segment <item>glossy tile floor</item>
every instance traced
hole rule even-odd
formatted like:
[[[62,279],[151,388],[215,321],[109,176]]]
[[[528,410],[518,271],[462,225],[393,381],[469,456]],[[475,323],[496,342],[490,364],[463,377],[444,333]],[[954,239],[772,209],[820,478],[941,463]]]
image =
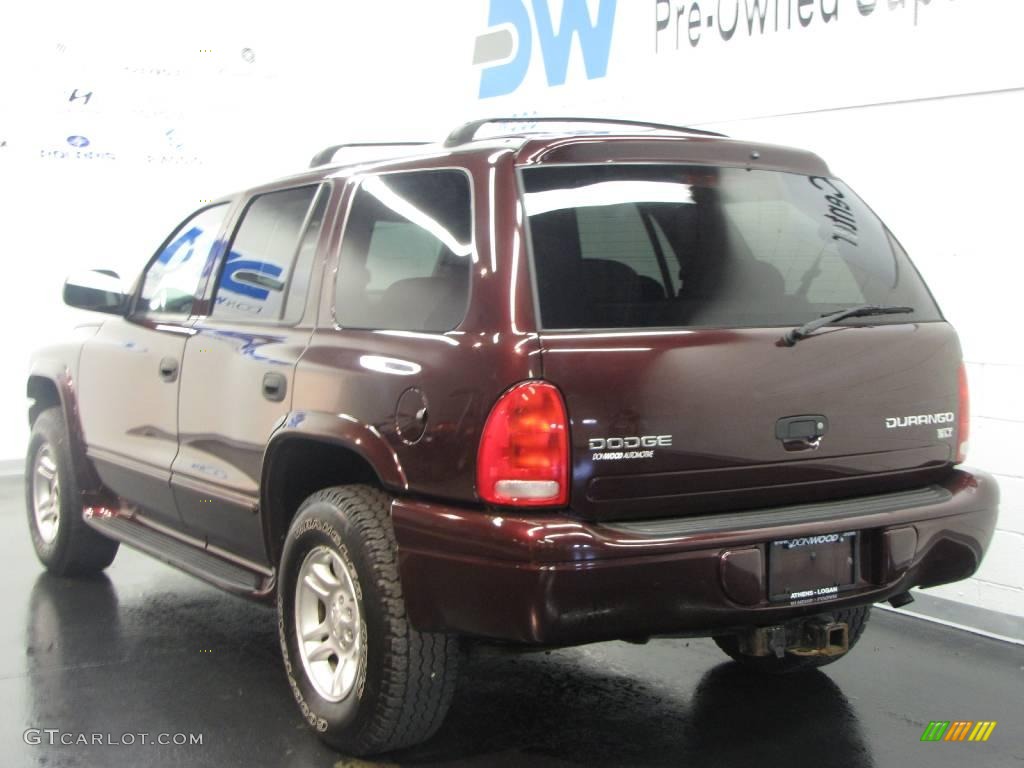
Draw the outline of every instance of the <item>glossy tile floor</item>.
[[[1024,649],[878,610],[866,635],[851,656],[825,671],[788,679],[759,679],[728,661],[710,641],[658,640],[645,646],[611,643],[549,653],[514,655],[493,651],[475,653],[468,662],[446,725],[427,745],[380,761],[387,765],[432,766],[775,766],[798,767],[1024,766]],[[273,611],[221,593],[124,547],[106,577],[89,581],[64,581],[44,575],[28,543],[20,481],[0,480],[0,560],[3,564],[5,619],[0,628],[0,766],[364,766],[372,763],[344,758],[321,746],[299,717],[280,669]],[[90,734],[202,734],[202,746],[51,746],[26,743],[25,730],[31,728]],[[929,720],[995,720],[999,723],[988,743],[920,743],[920,737]]]

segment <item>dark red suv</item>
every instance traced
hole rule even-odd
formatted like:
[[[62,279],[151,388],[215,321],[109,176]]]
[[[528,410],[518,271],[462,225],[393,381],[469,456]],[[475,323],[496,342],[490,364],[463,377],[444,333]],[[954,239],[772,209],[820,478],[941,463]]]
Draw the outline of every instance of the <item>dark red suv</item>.
[[[122,290],[112,272],[94,272],[66,284],[67,303],[107,314],[67,344],[38,352],[28,382],[32,434],[27,467],[28,518],[38,557],[55,574],[81,574],[107,567],[122,542],[236,593],[277,602],[283,665],[302,714],[325,740],[350,754],[388,750],[422,741],[439,727],[451,698],[462,641],[551,646],[655,636],[712,636],[728,655],[761,672],[784,672],[819,666],[841,658],[862,635],[872,602],[907,603],[909,588],[957,581],[976,571],[996,524],[998,489],[989,475],[963,469],[968,423],[967,392],[958,339],[898,242],[866,205],[813,154],[671,126],[615,121],[532,119],[475,122],[458,129],[443,144],[362,148],[363,161],[333,162],[352,147],[328,147],[305,173],[221,199],[191,215],[166,238],[131,289]]]

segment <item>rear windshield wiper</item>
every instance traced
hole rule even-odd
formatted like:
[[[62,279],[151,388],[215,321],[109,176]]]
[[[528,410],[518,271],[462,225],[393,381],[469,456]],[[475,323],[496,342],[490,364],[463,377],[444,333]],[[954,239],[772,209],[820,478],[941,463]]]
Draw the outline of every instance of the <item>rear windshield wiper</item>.
[[[914,308],[906,306],[883,306],[866,304],[841,310],[824,315],[797,328],[787,331],[781,338],[782,343],[787,346],[792,346],[815,331],[823,327],[847,318],[892,314],[902,314],[914,312]]]

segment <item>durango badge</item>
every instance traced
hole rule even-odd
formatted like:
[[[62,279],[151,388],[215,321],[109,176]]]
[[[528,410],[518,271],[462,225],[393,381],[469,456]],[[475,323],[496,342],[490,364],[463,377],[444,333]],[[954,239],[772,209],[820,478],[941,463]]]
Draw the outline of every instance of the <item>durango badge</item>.
[[[944,413],[921,415],[898,417],[889,417],[885,419],[886,428],[891,429],[938,424],[952,424],[955,420],[955,414],[951,412]]]

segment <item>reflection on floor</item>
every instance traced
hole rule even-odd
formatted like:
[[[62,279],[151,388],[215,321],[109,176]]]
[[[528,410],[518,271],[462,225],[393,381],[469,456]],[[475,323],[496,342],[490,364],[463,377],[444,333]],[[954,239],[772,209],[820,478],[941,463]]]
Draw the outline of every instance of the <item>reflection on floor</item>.
[[[1024,649],[888,613],[876,612],[865,637],[850,657],[820,673],[772,679],[754,677],[726,659],[709,640],[656,640],[645,646],[611,643],[546,653],[516,654],[480,648],[469,656],[449,718],[439,734],[426,745],[380,761],[389,765],[446,766],[800,766],[1024,766],[1024,720],[1020,708],[1024,679]],[[28,545],[20,483],[3,480],[0,484],[0,558],[5,565],[5,620],[0,629],[0,706],[4,765],[162,766],[322,766],[371,764],[347,759],[320,745],[299,717],[281,671],[273,611],[224,594],[124,548],[105,578],[70,582],[43,574]],[[1000,723],[987,744],[920,743],[920,736],[930,720],[995,720]],[[108,745],[48,746],[46,733],[26,729],[59,729],[68,740],[83,732],[122,742],[127,734],[202,734],[202,744],[165,745]]]

